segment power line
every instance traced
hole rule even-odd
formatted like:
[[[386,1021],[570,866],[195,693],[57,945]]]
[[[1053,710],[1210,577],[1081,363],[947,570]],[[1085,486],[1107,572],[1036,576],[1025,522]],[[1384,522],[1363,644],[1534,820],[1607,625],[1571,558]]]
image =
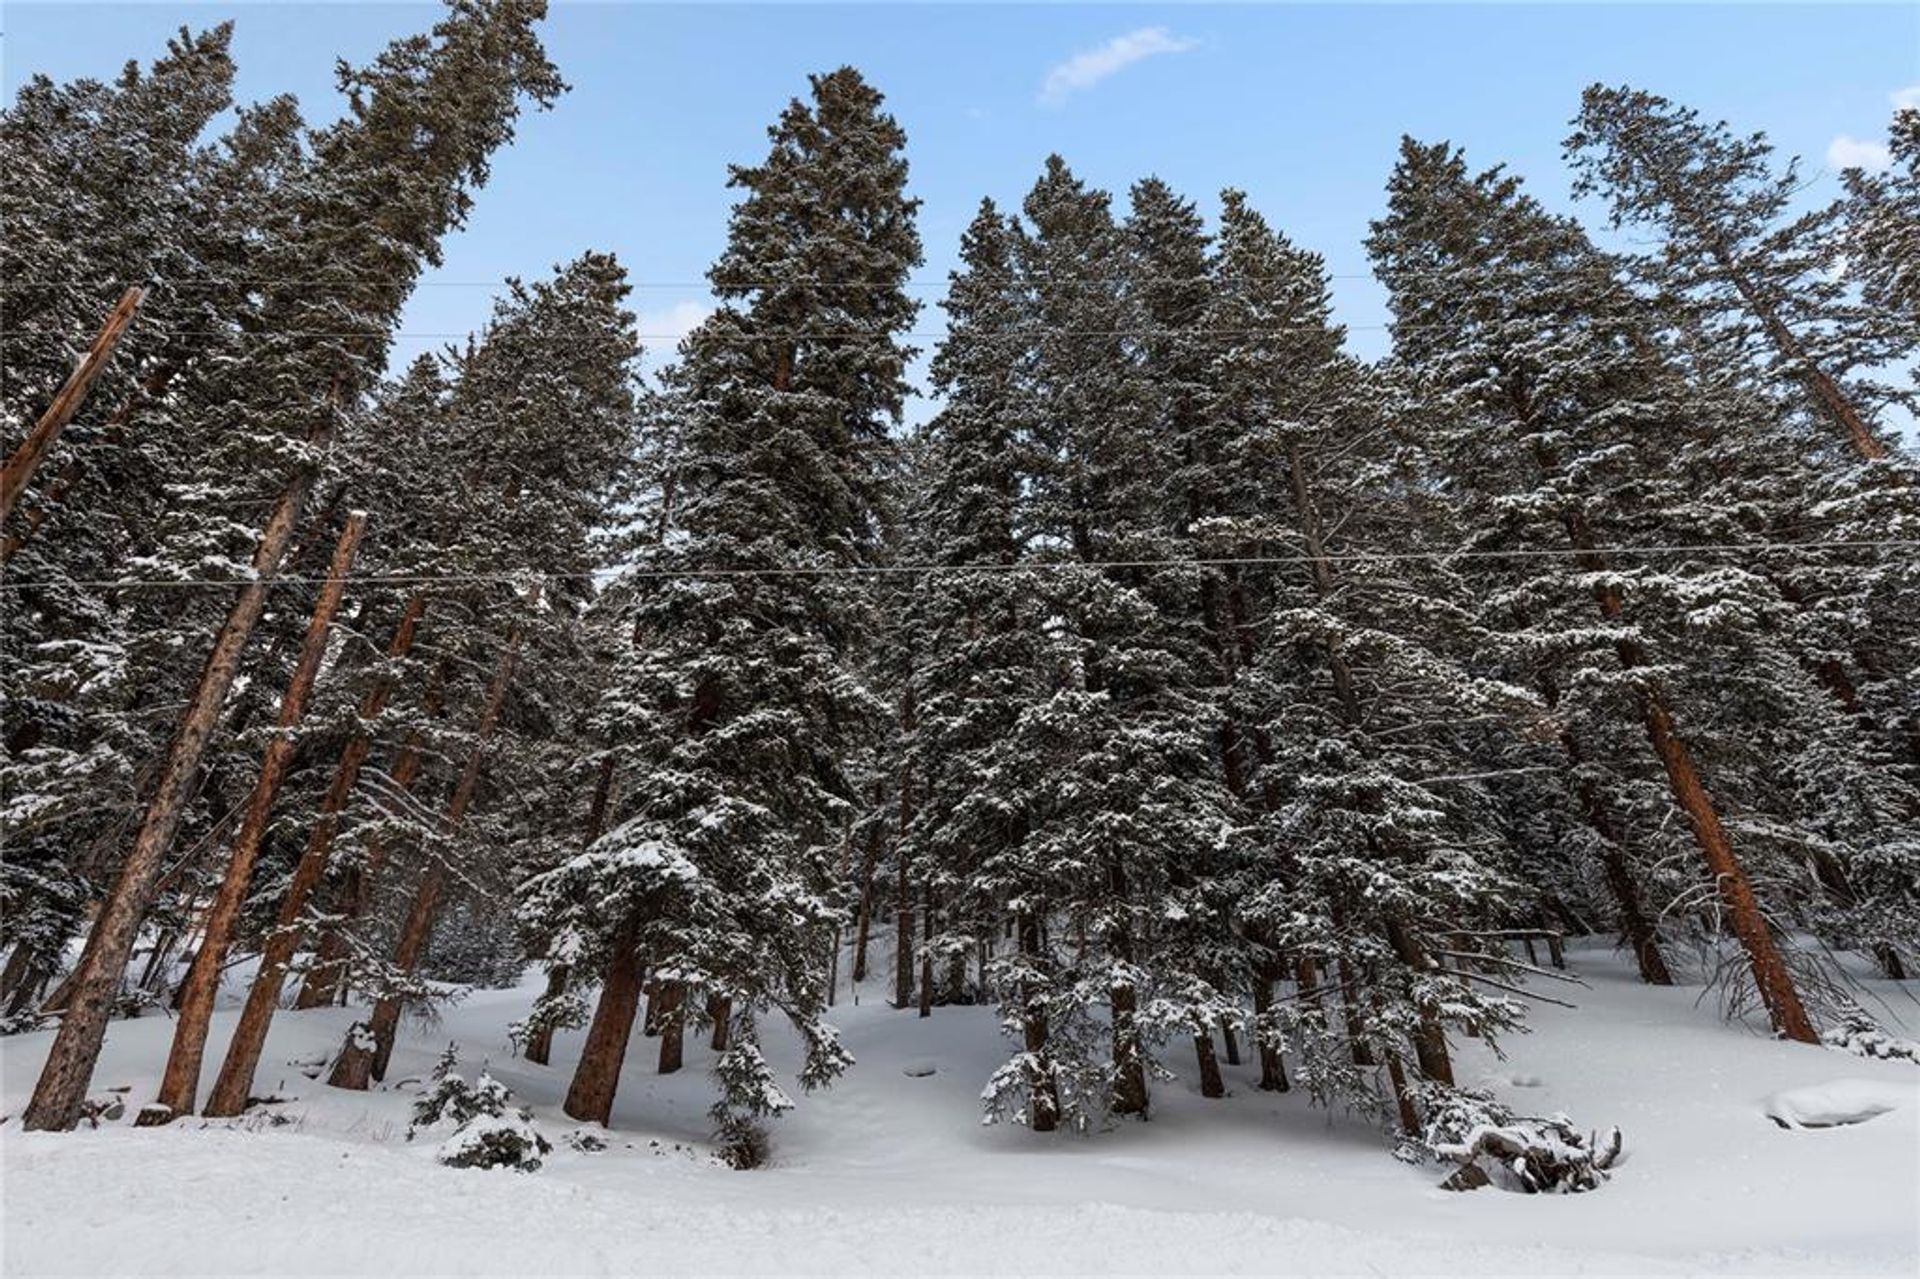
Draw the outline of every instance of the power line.
[[[1408,552],[1343,552],[1316,556],[1307,554],[1088,561],[1043,561],[971,564],[902,564],[692,568],[607,568],[578,573],[509,572],[454,574],[363,574],[336,579],[346,583],[371,585],[506,584],[578,581],[769,578],[889,577],[950,574],[1013,574],[1088,571],[1301,565],[1339,563],[1521,559],[1625,558],[1673,554],[1800,552],[1859,549],[1920,549],[1920,539],[1892,539],[1653,545],[1643,547],[1479,549]],[[0,582],[0,590],[25,590],[55,586],[103,589],[181,588],[228,589],[250,584],[246,579],[146,579],[126,578],[35,582]],[[324,585],[335,578],[290,575],[273,578],[265,585]]]
[[[1303,324],[1244,329],[1188,328],[1075,330],[1051,328],[997,331],[979,336],[976,340],[1035,340],[1046,337],[1170,337],[1195,336],[1263,336],[1293,332],[1331,332],[1335,330],[1384,330],[1394,326],[1386,324],[1344,325]],[[377,338],[435,340],[487,339],[497,331],[480,329],[465,332],[397,331],[393,333],[277,330],[267,332],[167,331],[164,335],[171,338],[246,338],[264,340],[292,338]],[[721,335],[726,340],[848,340],[901,341],[947,339],[956,336],[950,331],[889,332],[868,330],[765,330],[727,332]],[[576,343],[580,340],[577,334],[514,334],[513,341],[550,341]],[[631,335],[639,341],[677,341],[689,335],[682,333],[642,333]],[[1401,326],[1401,330],[1456,327],[1439,325]]]
[[[729,281],[723,285],[707,280],[625,280],[625,286],[635,290],[818,288],[887,290],[898,288],[949,289],[956,281],[952,279],[911,279],[903,281],[842,281],[803,279]],[[391,288],[395,281],[382,277],[267,277],[263,276],[153,281],[162,289],[210,289],[249,285],[283,285],[310,288]],[[1010,282],[1043,280],[1053,283],[1110,284],[1137,284],[1262,282],[1245,276],[1197,275],[1157,275],[1059,276],[1046,273],[1012,272],[1007,277]],[[13,283],[0,285],[0,289],[47,287],[120,288],[125,286],[112,280],[77,277],[16,277]],[[482,280],[420,280],[407,287],[494,288],[543,283],[552,277],[506,277]],[[1366,280],[1376,278],[1372,272],[1319,274],[1315,278],[1327,280]]]

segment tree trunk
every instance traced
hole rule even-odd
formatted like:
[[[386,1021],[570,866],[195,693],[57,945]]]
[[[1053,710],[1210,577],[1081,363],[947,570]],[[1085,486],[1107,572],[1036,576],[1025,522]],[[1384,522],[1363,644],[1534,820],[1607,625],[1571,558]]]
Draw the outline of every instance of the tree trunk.
[[[130,286],[110,311],[92,345],[28,435],[0,469],[0,522],[10,516],[38,467],[84,401],[91,386],[105,366],[147,292],[144,285]]]
[[[716,1053],[726,1051],[729,1045],[729,1035],[731,1011],[731,999],[724,995],[710,994],[708,998],[708,1016],[712,1024],[710,1047]]]
[[[32,949],[25,941],[14,944],[4,969],[0,969],[0,1000],[11,1000],[33,967],[34,954]]]
[[[1694,764],[1690,750],[1677,733],[1663,699],[1649,687],[1641,693],[1647,735],[1668,774],[1674,794],[1693,827],[1698,844],[1728,907],[1733,931],[1746,950],[1755,983],[1776,1032],[1799,1043],[1818,1043],[1818,1038],[1782,957],[1777,949],[1757,899]]]
[[[642,964],[634,949],[638,926],[630,923],[615,941],[607,960],[602,989],[562,1111],[580,1122],[608,1124],[626,1050],[637,1013],[642,985]]]
[[[339,893],[342,919],[321,929],[315,960],[307,972],[295,1002],[296,1011],[345,1003],[351,951],[344,924],[359,917],[370,905],[373,877],[384,859],[382,843],[377,838],[369,842],[362,865],[351,868]],[[359,772],[370,751],[370,742],[362,736],[349,744],[327,800],[332,806],[310,837],[309,850],[317,850],[313,882],[306,889],[307,897],[317,888],[338,824],[338,814],[343,810]],[[408,794],[422,769],[424,760],[422,736],[414,731],[401,748],[388,775],[390,791]],[[429,717],[438,716],[444,698],[446,666],[443,662],[430,680],[424,707]]]
[[[313,470],[302,466],[282,491],[253,555],[248,575],[218,632],[155,783],[146,814],[114,886],[96,918],[90,946],[22,1124],[27,1130],[63,1130],[75,1124],[104,1037],[113,999],[181,817],[187,796],[238,670],[240,659],[291,541],[300,511],[313,483]],[[309,443],[317,448],[325,443],[328,427],[317,431]]]
[[[1031,1064],[1029,1082],[1029,1125],[1033,1131],[1041,1133],[1055,1131],[1060,1117],[1060,1100],[1048,1053],[1049,1031],[1042,987],[1033,979],[1024,979],[1021,990],[1023,1046]],[[1038,968],[1041,958],[1041,946],[1038,923],[1033,915],[1024,915],[1018,921],[1018,944],[1026,956],[1028,969]]]
[[[1203,1026],[1193,1033],[1202,1096],[1211,1099],[1223,1098],[1225,1094],[1224,1084],[1212,1040],[1210,1027]]]
[[[1125,914],[1130,895],[1125,870],[1117,858],[1110,858],[1108,869],[1110,899],[1115,905],[1114,921],[1105,940],[1113,960],[1127,970],[1127,974],[1115,979],[1110,985],[1114,1080],[1111,1110],[1112,1114],[1147,1116],[1149,1101],[1143,1046],[1137,1020],[1138,996],[1131,977],[1133,958],[1132,934]]]
[[[1223,1014],[1220,1019],[1220,1029],[1222,1037],[1225,1063],[1230,1066],[1237,1066],[1242,1064],[1238,1037],[1232,1021],[1227,1015]]]
[[[17,531],[0,538],[0,566],[10,562],[38,533],[59,507],[73,487],[85,475],[85,468],[78,457],[67,460],[54,481],[31,508],[27,509],[18,523]],[[124,400],[103,425],[100,434],[102,441],[118,442],[137,408],[159,396],[180,370],[179,364],[165,364],[151,372],[140,387]]]
[[[685,981],[675,979],[662,981],[659,986],[661,1007],[659,1015],[660,1041],[658,1056],[657,1073],[664,1075],[678,1072],[683,1066],[684,1008],[687,990]]]
[[[1644,729],[1667,774],[1675,800],[1688,818],[1697,843],[1728,907],[1734,933],[1747,952],[1755,984],[1777,1034],[1803,1043],[1819,1042],[1784,961],[1773,940],[1761,908],[1696,766],[1691,750],[1678,733],[1661,692],[1644,680],[1638,690]],[[1582,515],[1575,511],[1566,516],[1565,525],[1582,569],[1593,574],[1607,569]],[[1604,618],[1615,621],[1624,609],[1617,589],[1603,585],[1595,588],[1595,599]],[[1645,668],[1648,658],[1636,642],[1625,638],[1615,643],[1616,654],[1626,669]]]
[[[858,910],[851,974],[853,983],[857,985],[866,979],[868,972],[868,947],[874,904],[876,871],[884,835],[883,823],[875,821],[869,832],[866,853],[862,866],[860,904]]]
[[[330,639],[331,629],[365,525],[365,513],[351,512],[339,538],[278,714],[274,736],[267,747],[218,891],[203,923],[203,939],[178,995],[179,1015],[157,1100],[159,1106],[142,1109],[138,1123],[160,1122],[193,1112],[204,1051],[223,967],[280,788],[297,748],[294,733],[301,722]]]
[[[476,793],[490,738],[498,722],[522,644],[522,632],[517,625],[510,635],[487,693],[464,770],[452,796],[444,825],[444,837],[450,840],[457,836]],[[401,997],[390,994],[378,1000],[361,1036],[359,1025],[351,1029],[328,1082],[334,1087],[365,1091],[369,1078],[384,1079],[402,1008]],[[396,945],[392,965],[401,973],[411,975],[429,938],[447,876],[447,865],[436,856],[430,855]],[[529,604],[538,603],[538,587]]]
[[[550,1021],[543,1023],[532,1032],[528,1039],[525,1052],[526,1059],[537,1064],[546,1065],[550,1064],[553,1035],[553,1027]],[[556,1000],[566,992],[570,979],[570,966],[560,962],[549,969],[543,1002],[547,1003]]]
[[[1389,1051],[1386,1056],[1390,1083],[1404,1135],[1416,1139],[1421,1136],[1421,1127],[1418,1113],[1409,1091],[1404,1068],[1397,1053]]]
[[[923,892],[922,909],[923,920],[918,1015],[921,1019],[930,1017],[935,993],[934,963],[932,948],[935,927],[933,894],[930,888],[924,888]]]
[[[613,755],[610,751],[601,762],[590,805],[582,846],[588,849],[596,842],[602,832],[611,796],[615,768]],[[529,1061],[544,1065],[549,1064],[554,1028],[550,1021],[541,1025],[528,1040],[526,1056]],[[566,992],[571,976],[571,966],[565,963],[557,963],[549,970],[545,1001],[556,1000]]]
[[[913,1006],[913,955],[914,909],[910,887],[907,833],[912,814],[911,778],[910,765],[903,761],[900,770],[898,796],[899,811],[895,848],[897,863],[896,905],[895,1007],[901,1009]],[[911,734],[914,727],[915,711],[913,692],[909,689],[903,696],[901,718],[902,734]]]
[[[1761,298],[1725,248],[1717,243],[1712,251],[1720,260],[1740,296],[1761,324],[1778,353],[1798,370],[1796,376],[1824,413],[1833,420],[1858,456],[1869,461],[1885,459],[1888,449],[1869,429],[1862,415],[1830,375],[1816,364],[1802,342],[1780,318],[1777,309]]]
[[[1418,1023],[1413,1038],[1417,1062],[1424,1078],[1449,1086],[1453,1086],[1454,1080],[1444,1029],[1435,1010],[1423,1004],[1419,1009]],[[1390,943],[1403,964],[1416,973],[1432,971],[1437,968],[1401,920],[1388,916],[1386,929]]]
[[[1262,969],[1255,972],[1253,978],[1253,997],[1255,1012],[1254,1042],[1260,1063],[1261,1073],[1258,1087],[1264,1091],[1286,1092],[1291,1087],[1284,1071],[1281,1051],[1273,1041],[1276,1028],[1271,1023],[1273,977],[1270,971]]]

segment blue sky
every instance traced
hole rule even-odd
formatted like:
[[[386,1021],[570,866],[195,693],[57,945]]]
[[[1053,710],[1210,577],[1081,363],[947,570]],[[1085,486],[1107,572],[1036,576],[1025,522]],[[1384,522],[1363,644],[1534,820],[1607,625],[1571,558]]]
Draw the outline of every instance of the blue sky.
[[[493,290],[471,284],[536,273],[589,247],[615,250],[632,272],[647,334],[677,334],[702,311],[702,276],[725,230],[725,165],[762,155],[765,127],[810,72],[852,62],[882,89],[907,132],[927,251],[924,330],[938,328],[937,298],[961,230],[984,194],[1014,206],[1051,150],[1061,152],[1085,179],[1121,193],[1137,177],[1156,173],[1212,211],[1221,186],[1240,185],[1279,227],[1327,257],[1354,350],[1372,356],[1385,349],[1384,306],[1360,248],[1402,133],[1456,142],[1478,163],[1509,162],[1550,205],[1571,207],[1558,147],[1584,84],[1629,81],[1769,135],[1820,170],[1830,150],[1854,156],[1883,136],[1893,94],[1920,85],[1920,5],[1036,5],[556,3],[543,35],[573,89],[553,112],[527,119],[438,272],[410,306],[399,358],[482,322]],[[150,59],[171,29],[234,17],[243,98],[295,91],[313,120],[334,115],[333,58],[367,59],[388,39],[431,23],[436,6],[416,4],[41,4],[7,0],[3,79],[8,93],[29,74],[109,76],[128,58]],[[672,343],[652,341],[654,364]],[[1811,194],[1837,190],[1829,174]]]

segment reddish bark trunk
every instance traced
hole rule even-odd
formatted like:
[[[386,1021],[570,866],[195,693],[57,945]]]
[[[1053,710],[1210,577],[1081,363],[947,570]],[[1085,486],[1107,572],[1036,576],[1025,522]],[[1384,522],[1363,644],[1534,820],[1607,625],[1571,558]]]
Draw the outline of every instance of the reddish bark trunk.
[[[1727,906],[1735,935],[1746,951],[1755,983],[1776,1032],[1798,1042],[1817,1043],[1818,1038],[1783,959],[1775,944],[1759,904],[1686,742],[1679,736],[1662,693],[1650,683],[1643,683],[1638,693],[1644,729],[1667,774],[1676,803],[1687,816],[1697,844]],[[1584,570],[1597,573],[1607,568],[1582,517],[1576,513],[1566,516],[1566,529]],[[1593,592],[1602,615],[1610,621],[1619,618],[1624,606],[1617,590],[1602,585]],[[1627,670],[1645,667],[1648,659],[1637,643],[1623,639],[1614,645],[1620,661]]]
[[[11,513],[41,463],[85,399],[92,385],[107,363],[145,295],[146,286],[137,285],[128,288],[110,312],[90,348],[24,440],[0,468],[0,521],[4,521]]]
[[[657,1072],[664,1075],[679,1071],[683,1064],[685,982],[677,980],[661,982],[661,1007],[659,1013],[660,1042],[658,1055]]]
[[[1202,1028],[1193,1034],[1202,1096],[1211,1099],[1225,1097],[1224,1083],[1213,1045],[1210,1028]]]
[[[313,471],[303,468],[288,482],[267,522],[253,556],[250,574],[222,623],[159,774],[143,820],[115,884],[96,919],[88,952],[72,984],[72,993],[22,1124],[27,1130],[64,1130],[76,1122],[109,1019],[112,1003],[202,758],[238,671],[240,657],[265,604],[267,594],[292,541],[299,514],[313,482]],[[308,442],[318,447],[326,442],[324,429]]]
[[[138,1123],[192,1113],[220,977],[280,788],[297,748],[293,733],[301,722],[328,645],[331,629],[365,525],[366,514],[353,511],[342,530],[278,714],[275,735],[268,745],[219,889],[203,923],[203,939],[178,995],[179,1015],[156,1103],[167,1109],[143,1108]]]
[[[351,1028],[328,1082],[334,1087],[365,1091],[370,1078],[384,1079],[403,1003],[396,994],[379,999],[365,1027]],[[516,627],[509,638],[487,692],[466,763],[450,802],[444,825],[448,839],[457,835],[476,794],[489,743],[501,713],[521,647],[523,633]],[[429,938],[447,876],[446,865],[436,857],[430,857],[409,909],[393,954],[393,967],[401,973],[411,975]],[[538,602],[537,589],[530,603]]]
[[[637,929],[629,926],[616,941],[608,957],[601,992],[563,1108],[567,1116],[583,1122],[607,1124],[641,995],[643,966],[633,947]]]

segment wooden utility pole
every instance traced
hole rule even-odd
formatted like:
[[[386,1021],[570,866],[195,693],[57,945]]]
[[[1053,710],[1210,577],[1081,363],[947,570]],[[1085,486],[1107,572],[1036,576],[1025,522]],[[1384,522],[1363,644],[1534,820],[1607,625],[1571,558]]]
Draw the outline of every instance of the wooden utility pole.
[[[164,1123],[193,1111],[204,1052],[222,970],[279,790],[296,751],[294,732],[301,722],[329,642],[331,626],[366,524],[365,512],[350,512],[339,538],[276,721],[274,736],[267,748],[221,883],[204,923],[203,937],[178,997],[179,1014],[156,1105],[143,1109],[136,1123],[143,1126]]]
[[[219,630],[156,780],[143,821],[114,886],[97,915],[87,951],[73,981],[72,992],[31,1101],[21,1120],[27,1130],[65,1130],[77,1121],[118,988],[200,764],[238,671],[240,658],[290,546],[302,508],[315,480],[314,467],[302,465],[285,486],[264,528],[245,581]],[[332,411],[307,439],[316,451],[331,438]]]
[[[106,365],[147,292],[145,284],[129,287],[111,310],[93,344],[23,442],[0,469],[0,521],[8,517],[45,457],[84,401],[92,385]]]

